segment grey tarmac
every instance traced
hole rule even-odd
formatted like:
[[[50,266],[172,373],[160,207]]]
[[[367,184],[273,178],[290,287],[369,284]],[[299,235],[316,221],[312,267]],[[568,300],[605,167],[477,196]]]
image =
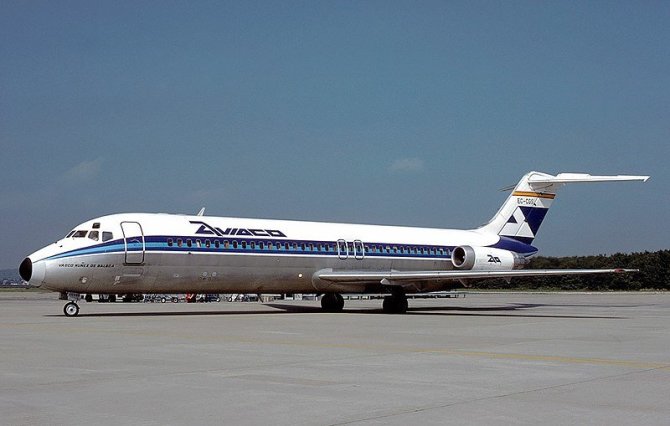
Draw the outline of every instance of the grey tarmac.
[[[519,424],[666,425],[670,423],[670,294],[658,293],[574,294],[469,293],[466,298],[410,300],[407,315],[383,315],[380,300],[349,300],[343,313],[322,313],[316,301],[279,301],[271,303],[149,304],[105,304],[81,302],[81,316],[71,319],[62,315],[63,302],[54,294],[0,292],[0,423],[6,425],[60,424],[79,425],[158,425],[175,424],[294,425]]]

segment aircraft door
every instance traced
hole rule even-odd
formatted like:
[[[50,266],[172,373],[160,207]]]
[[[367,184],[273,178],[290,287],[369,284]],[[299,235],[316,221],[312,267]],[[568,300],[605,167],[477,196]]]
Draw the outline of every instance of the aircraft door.
[[[139,222],[121,222],[121,226],[124,238],[125,264],[138,265],[144,263],[145,247],[145,240],[142,228]]]
[[[364,243],[360,240],[354,240],[353,245],[353,251],[355,259],[360,260],[362,260],[365,256]]]
[[[337,250],[339,259],[344,260],[348,258],[349,253],[347,244],[345,240],[340,238],[337,242]]]

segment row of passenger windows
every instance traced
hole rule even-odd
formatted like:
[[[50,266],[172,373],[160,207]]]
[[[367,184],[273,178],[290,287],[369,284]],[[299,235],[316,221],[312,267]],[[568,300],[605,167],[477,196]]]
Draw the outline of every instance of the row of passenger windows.
[[[353,244],[350,242],[337,244],[333,243],[308,243],[298,242],[248,241],[244,240],[240,241],[234,240],[230,241],[226,240],[222,242],[218,240],[211,241],[208,239],[204,240],[196,239],[197,240],[188,239],[184,240],[180,238],[176,239],[168,238],[166,243],[170,247],[175,246],[180,247],[211,248],[209,247],[228,249],[241,249],[277,251],[305,251],[327,253],[338,253],[361,254],[361,247],[365,253],[392,254],[443,255],[450,254],[450,250],[440,247],[422,247],[398,245],[364,244],[365,245]]]

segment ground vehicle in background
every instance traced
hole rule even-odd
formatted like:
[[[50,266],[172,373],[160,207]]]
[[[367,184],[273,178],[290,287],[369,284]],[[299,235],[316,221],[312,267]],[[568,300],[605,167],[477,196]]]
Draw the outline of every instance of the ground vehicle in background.
[[[220,302],[221,300],[221,298],[219,294],[205,294],[200,301],[205,302]]]
[[[180,299],[179,295],[163,294],[145,294],[143,302],[148,303],[168,303],[166,302],[179,303]]]

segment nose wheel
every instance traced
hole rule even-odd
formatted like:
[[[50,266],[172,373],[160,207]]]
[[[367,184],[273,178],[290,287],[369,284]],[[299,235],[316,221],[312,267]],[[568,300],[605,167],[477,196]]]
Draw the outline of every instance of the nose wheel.
[[[64,312],[65,316],[70,317],[78,316],[80,307],[74,302],[68,302],[64,307]]]

